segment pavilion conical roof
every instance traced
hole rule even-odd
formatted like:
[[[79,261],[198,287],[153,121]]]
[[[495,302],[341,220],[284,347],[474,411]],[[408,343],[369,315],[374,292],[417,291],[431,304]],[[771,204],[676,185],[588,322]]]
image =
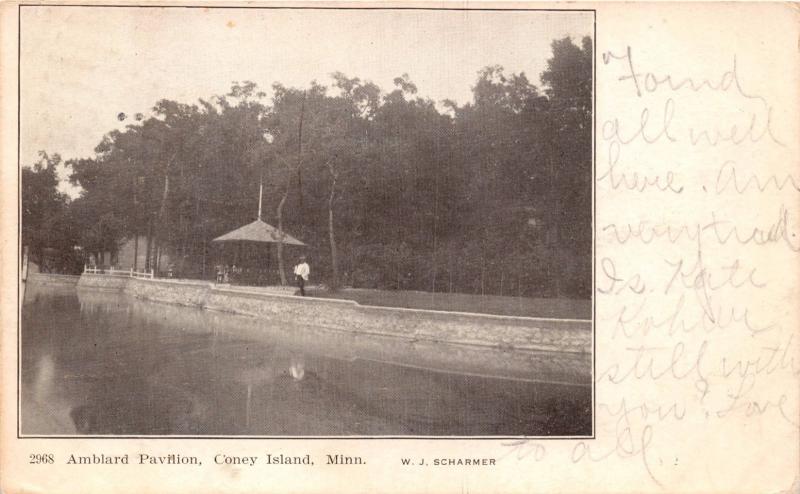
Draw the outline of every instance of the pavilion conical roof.
[[[266,223],[259,219],[214,239],[213,242],[234,241],[244,241],[268,243],[278,243],[280,238],[278,229]],[[283,231],[283,244],[288,245],[306,246],[307,245]]]

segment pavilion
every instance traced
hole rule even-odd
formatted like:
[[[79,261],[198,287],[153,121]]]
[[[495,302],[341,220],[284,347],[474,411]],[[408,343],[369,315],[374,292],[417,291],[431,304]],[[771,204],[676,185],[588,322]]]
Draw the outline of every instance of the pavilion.
[[[223,250],[220,257],[226,260],[225,264],[237,267],[237,272],[231,274],[236,283],[252,285],[261,285],[274,283],[277,267],[272,266],[272,246],[281,242],[281,234],[278,229],[259,219],[216,238],[211,241],[223,244]],[[305,247],[306,244],[283,231],[282,242],[284,246]],[[291,267],[292,261],[286,262]]]

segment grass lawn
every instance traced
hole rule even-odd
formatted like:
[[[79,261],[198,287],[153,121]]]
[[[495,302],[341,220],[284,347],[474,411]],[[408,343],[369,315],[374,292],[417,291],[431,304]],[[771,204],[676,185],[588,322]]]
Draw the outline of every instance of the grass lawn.
[[[486,296],[450,293],[431,293],[415,291],[390,291],[366,289],[343,289],[335,293],[313,288],[306,291],[309,296],[331,298],[349,299],[365,305],[479,313],[514,316],[574,319],[591,319],[591,300],[553,299],[538,299],[518,297],[494,296]]]

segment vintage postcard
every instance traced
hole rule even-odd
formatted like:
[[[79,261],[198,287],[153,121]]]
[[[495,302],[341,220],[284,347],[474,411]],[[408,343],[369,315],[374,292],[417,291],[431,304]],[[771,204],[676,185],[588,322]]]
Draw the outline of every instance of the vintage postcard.
[[[0,3],[2,155],[2,385],[0,475],[3,493],[202,492],[800,492],[800,219],[800,13],[795,4],[703,3],[108,3]]]

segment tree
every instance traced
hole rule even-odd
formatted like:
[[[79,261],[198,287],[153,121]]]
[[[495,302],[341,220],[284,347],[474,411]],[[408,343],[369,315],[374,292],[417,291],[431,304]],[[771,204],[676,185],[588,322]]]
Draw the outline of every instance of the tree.
[[[334,226],[334,201],[336,193],[336,185],[338,173],[332,159],[327,162],[327,167],[331,177],[330,192],[328,202],[328,225],[330,248],[332,276],[330,285],[332,290],[336,291],[339,287],[339,282],[340,278],[339,273],[337,251]]]
[[[156,102],[152,117],[107,135],[96,149],[96,159],[72,161],[72,180],[83,188],[84,201],[99,211],[112,213],[120,221],[114,230],[124,237],[147,233],[147,266],[158,270],[160,253],[168,248],[177,257],[182,271],[204,276],[207,243],[210,238],[241,224],[252,210],[252,196],[241,193],[252,187],[258,153],[263,145],[263,127],[261,120],[266,109],[258,100],[260,93],[252,83],[234,84],[230,94],[191,106],[167,100]]]
[[[579,293],[586,296],[590,293],[591,267],[591,230],[592,220],[591,193],[592,187],[591,180],[592,152],[591,146],[592,120],[592,70],[593,50],[591,37],[584,37],[580,48],[569,38],[552,41],[553,56],[548,62],[548,68],[541,76],[549,102],[548,115],[549,128],[552,129],[551,150],[552,162],[557,171],[551,175],[553,179],[549,188],[554,208],[550,219],[555,240],[563,249],[558,252],[566,257],[564,265],[577,267],[556,277],[557,282],[563,281],[570,286],[564,288],[570,293]]]
[[[81,242],[94,248],[110,248],[123,237],[147,231],[154,268],[164,248],[179,259],[182,275],[205,277],[210,239],[253,220],[260,185],[264,187],[263,210],[273,211],[279,232],[291,231],[306,243],[318,274],[334,289],[342,284],[368,287],[530,296],[587,297],[591,292],[591,170],[592,42],[587,37],[579,47],[568,39],[556,40],[539,88],[524,75],[493,64],[477,72],[470,102],[460,106],[451,101],[442,108],[426,97],[406,73],[396,78],[388,93],[369,81],[336,72],[329,88],[316,82],[300,88],[274,83],[270,102],[252,81],[235,82],[228,93],[189,105],[167,100],[157,101],[151,116],[105,136],[92,158],[71,161],[73,181],[85,189],[81,197],[68,206],[83,233]],[[277,242],[280,280],[285,284],[284,241]]]
[[[303,144],[303,125],[307,95],[306,91],[292,91],[276,84],[273,88],[275,92],[274,103],[275,113],[272,117],[271,123],[273,127],[269,130],[281,141],[279,147],[281,151],[276,155],[278,160],[285,166],[285,180],[281,198],[276,208],[279,236],[277,246],[278,267],[281,285],[287,285],[283,252],[284,242],[283,211],[290,193],[292,180],[295,173],[300,177],[303,160],[302,150]],[[296,139],[293,139],[294,126],[290,124],[291,120],[280,114],[287,110],[287,106],[298,106],[296,123]],[[291,144],[296,145],[293,159],[284,157],[291,153]],[[298,182],[298,191],[302,194],[300,182]],[[318,95],[321,89],[317,88]]]
[[[65,212],[68,202],[66,196],[58,191],[58,183],[57,168],[61,163],[61,157],[57,154],[50,155],[43,151],[39,151],[40,159],[31,167],[23,167],[21,171],[21,192],[22,196],[21,227],[22,244],[30,247],[33,259],[41,264],[43,260],[43,252],[46,247],[58,249],[63,253],[71,251],[73,246],[68,235],[68,231],[57,227],[66,220]]]

